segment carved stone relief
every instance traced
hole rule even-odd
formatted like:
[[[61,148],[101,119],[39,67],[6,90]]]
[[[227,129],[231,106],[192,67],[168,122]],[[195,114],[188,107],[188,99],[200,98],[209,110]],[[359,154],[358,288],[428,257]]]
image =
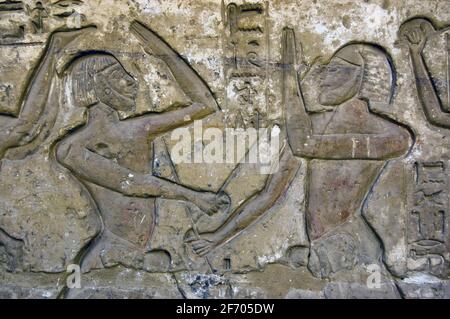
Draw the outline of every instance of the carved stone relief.
[[[437,16],[423,17],[431,5],[415,0],[409,7],[388,1],[296,1],[169,1],[162,3],[138,0],[112,2],[110,8],[98,1],[62,0],[57,1],[6,0],[0,1],[0,240],[0,296],[7,298],[247,298],[251,297],[302,298],[449,298],[450,274],[449,192],[450,72],[450,11],[445,6]],[[82,285],[74,288],[70,281],[72,269],[82,278]],[[374,271],[380,276],[375,288],[369,281]]]

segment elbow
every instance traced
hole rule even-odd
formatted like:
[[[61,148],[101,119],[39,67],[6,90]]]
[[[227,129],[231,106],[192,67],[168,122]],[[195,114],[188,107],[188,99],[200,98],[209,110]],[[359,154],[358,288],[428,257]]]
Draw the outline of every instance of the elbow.
[[[309,145],[308,141],[299,141],[296,143],[290,143],[290,148],[291,146],[292,153],[294,156],[308,159],[309,158],[314,158],[314,153],[313,148]]]
[[[305,150],[299,149],[293,149],[293,152],[294,156],[303,158],[308,159],[309,159],[314,157],[312,153],[310,152],[306,152]]]
[[[308,158],[313,158],[315,154],[315,149],[317,144],[317,140],[312,136],[311,137],[312,133],[306,133],[302,130],[293,125],[287,125],[287,140],[293,155],[297,157]]]
[[[216,99],[214,97],[212,92],[208,90],[208,91],[206,94],[206,101],[207,101],[206,105],[207,105],[210,112],[210,114],[214,113],[219,110],[220,110],[219,104],[218,104]]]
[[[214,113],[218,110],[217,104],[214,101],[214,104],[197,104],[197,102],[194,106],[195,110],[192,117],[194,119],[201,119]]]
[[[397,143],[398,143],[398,148],[399,152],[398,156],[402,156],[407,154],[412,147],[414,143],[414,136],[413,132],[408,129],[404,128],[401,128]]]
[[[69,153],[70,151],[71,145],[68,143],[61,142],[57,144],[56,149],[56,157],[57,161],[61,164],[65,164]]]
[[[387,159],[401,157],[407,154],[412,147],[414,142],[414,137],[412,132],[405,128],[401,128],[399,132],[394,136],[388,139],[391,141],[386,141],[379,147],[385,149],[381,158]]]
[[[66,142],[62,142],[57,145],[56,150],[56,160],[62,165],[68,168],[70,168],[74,165],[75,159],[78,155],[76,154],[82,154],[80,149],[79,148],[79,147],[74,146],[70,143]]]
[[[208,90],[208,91],[204,93],[204,97],[197,101],[202,107],[202,112],[204,116],[212,114],[219,110],[220,110],[220,108],[216,100],[213,95],[213,93]]]
[[[204,107],[205,111],[205,116],[211,115],[212,114],[219,110],[219,107],[216,101],[213,98],[213,101],[206,106]]]

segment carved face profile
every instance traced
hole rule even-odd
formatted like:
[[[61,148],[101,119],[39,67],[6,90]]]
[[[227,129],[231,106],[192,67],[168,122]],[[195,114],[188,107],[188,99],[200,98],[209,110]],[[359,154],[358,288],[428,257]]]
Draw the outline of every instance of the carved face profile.
[[[120,63],[116,63],[95,75],[95,87],[98,98],[103,103],[117,110],[124,111],[128,111],[134,108],[138,88],[137,83],[132,76],[127,73]]]
[[[72,81],[72,91],[75,104],[80,107],[89,107],[101,102],[119,111],[127,111],[132,110],[135,106],[135,102],[138,90],[138,86],[136,81],[124,68],[114,56],[104,53],[97,53],[84,56],[76,60],[73,64],[71,73]]]
[[[322,105],[331,106],[338,105],[356,96],[369,102],[372,106],[377,104],[388,105],[392,99],[395,78],[388,54],[372,44],[349,44],[337,51],[333,56],[331,60],[326,66],[322,68],[319,100]]]
[[[323,68],[320,77],[320,91],[319,100],[321,104],[328,106],[338,105],[356,95],[359,87],[362,75],[362,67],[353,64],[335,56],[330,62],[330,63]]]

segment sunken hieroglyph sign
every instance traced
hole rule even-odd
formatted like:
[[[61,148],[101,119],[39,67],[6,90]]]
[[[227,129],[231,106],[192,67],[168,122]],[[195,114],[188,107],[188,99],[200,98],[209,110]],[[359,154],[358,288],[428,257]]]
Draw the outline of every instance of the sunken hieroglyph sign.
[[[178,1],[116,0],[107,4],[99,0],[0,0],[0,298],[450,298],[450,8],[442,1],[339,0],[323,2],[306,0],[296,1],[222,0]]]

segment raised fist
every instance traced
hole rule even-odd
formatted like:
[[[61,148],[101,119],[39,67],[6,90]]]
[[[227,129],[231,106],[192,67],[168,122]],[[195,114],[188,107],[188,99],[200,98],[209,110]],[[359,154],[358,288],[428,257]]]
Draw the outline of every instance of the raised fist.
[[[428,21],[424,19],[413,19],[403,24],[400,28],[399,35],[402,40],[405,40],[410,48],[411,49],[416,52],[422,52],[426,43],[428,37],[431,33],[435,31],[433,25]]]

